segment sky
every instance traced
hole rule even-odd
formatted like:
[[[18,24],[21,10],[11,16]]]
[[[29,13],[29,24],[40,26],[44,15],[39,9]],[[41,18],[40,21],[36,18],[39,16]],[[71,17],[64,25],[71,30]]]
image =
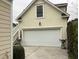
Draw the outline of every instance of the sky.
[[[64,3],[68,3],[68,11],[67,11],[70,15],[69,21],[74,19],[75,18],[79,17],[78,16],[78,3],[77,2],[79,1],[75,0],[48,0],[51,2],[55,4]],[[13,22],[17,22],[15,20],[18,15],[26,8],[24,7],[27,7],[32,0],[13,0]]]

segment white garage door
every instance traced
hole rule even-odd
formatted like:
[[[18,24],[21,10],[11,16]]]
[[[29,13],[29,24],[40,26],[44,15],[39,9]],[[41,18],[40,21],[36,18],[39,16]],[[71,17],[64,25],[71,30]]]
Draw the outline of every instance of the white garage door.
[[[61,43],[59,39],[59,30],[31,30],[29,31],[24,31],[23,34],[24,32],[22,43],[23,45],[32,46],[55,46],[60,47],[61,45]]]

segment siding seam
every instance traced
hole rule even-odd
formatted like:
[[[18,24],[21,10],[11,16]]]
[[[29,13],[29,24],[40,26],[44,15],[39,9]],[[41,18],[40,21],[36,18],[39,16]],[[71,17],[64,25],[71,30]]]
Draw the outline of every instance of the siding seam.
[[[11,20],[0,18],[0,20],[10,21]]]
[[[0,22],[0,24],[10,25],[11,24]]]
[[[7,29],[5,28],[10,29],[9,26],[2,25],[6,27],[1,27],[0,25],[0,29],[1,28]]]
[[[0,14],[0,16],[4,16],[10,18],[10,16]]]
[[[9,45],[11,43],[6,43],[8,44],[4,44],[0,45],[0,46]]]
[[[10,9],[4,6],[0,5],[2,7],[8,10],[10,10]]]
[[[4,54],[5,54],[5,52],[1,54],[0,55],[0,56]],[[6,51],[9,53],[11,51]],[[8,47],[7,49],[9,49]],[[5,50],[6,50],[6,49],[5,48]],[[3,50],[2,49],[2,51],[3,51]]]
[[[12,47],[8,47],[8,48],[1,49],[0,51],[2,51],[10,48]]]
[[[6,35],[8,36],[0,36],[1,37],[9,37],[11,35]]]
[[[5,0],[1,0],[2,2],[8,4],[10,7],[11,5],[11,3]]]
[[[10,33],[10,31],[8,32],[3,32],[5,31],[1,32],[0,33]]]
[[[11,40],[9,39],[4,39],[6,40],[1,40],[0,42],[7,41]]]
[[[4,12],[8,14],[10,13],[2,10],[0,10],[2,12]]]

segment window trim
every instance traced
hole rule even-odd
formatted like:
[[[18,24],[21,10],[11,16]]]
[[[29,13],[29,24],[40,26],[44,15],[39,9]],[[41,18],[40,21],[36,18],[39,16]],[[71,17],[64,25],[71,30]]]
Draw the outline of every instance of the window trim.
[[[44,18],[44,4],[36,4],[35,9],[35,17],[38,19]],[[37,6],[43,6],[43,16],[41,17],[37,17]]]
[[[43,17],[43,6],[41,5],[39,6],[37,6],[37,12],[36,10],[37,16],[38,17]]]

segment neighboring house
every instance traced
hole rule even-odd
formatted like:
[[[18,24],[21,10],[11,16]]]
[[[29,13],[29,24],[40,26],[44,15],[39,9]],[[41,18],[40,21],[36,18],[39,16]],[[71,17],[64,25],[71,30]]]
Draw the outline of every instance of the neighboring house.
[[[11,59],[11,0],[0,0],[0,59]]]
[[[61,40],[65,40],[67,39],[67,35],[66,31],[68,18],[69,18],[69,14],[65,11],[67,11],[67,6],[66,2],[65,4],[54,4],[50,2],[47,0],[33,0],[24,10],[17,18],[16,20],[18,21],[19,25],[19,27],[18,27],[21,33],[20,34],[22,35],[19,35],[19,38],[23,39],[22,40],[21,42],[23,46],[52,46],[61,47]]]

